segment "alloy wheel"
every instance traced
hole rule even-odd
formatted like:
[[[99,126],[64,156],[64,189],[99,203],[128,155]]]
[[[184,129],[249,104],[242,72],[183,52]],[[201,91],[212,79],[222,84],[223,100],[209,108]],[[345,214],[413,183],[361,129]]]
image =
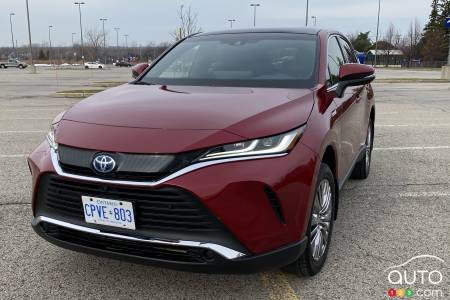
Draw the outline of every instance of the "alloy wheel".
[[[330,182],[326,178],[320,182],[320,183],[316,191],[311,222],[311,235],[310,244],[311,248],[312,256],[315,261],[319,261],[325,252],[328,245],[328,237],[330,233],[330,228],[332,216],[332,195]]]

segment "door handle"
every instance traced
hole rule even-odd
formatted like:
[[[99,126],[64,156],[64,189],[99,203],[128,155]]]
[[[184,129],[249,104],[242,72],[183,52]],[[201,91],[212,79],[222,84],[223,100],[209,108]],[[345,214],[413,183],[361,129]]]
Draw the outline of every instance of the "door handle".
[[[335,117],[337,113],[337,111],[335,108],[331,113],[331,117]]]

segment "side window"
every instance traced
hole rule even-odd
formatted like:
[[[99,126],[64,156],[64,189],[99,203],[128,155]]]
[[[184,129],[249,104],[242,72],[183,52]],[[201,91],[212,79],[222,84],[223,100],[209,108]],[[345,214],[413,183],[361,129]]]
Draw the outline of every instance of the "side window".
[[[354,52],[352,48],[347,41],[340,37],[339,36],[339,41],[342,48],[342,49],[346,63],[357,63],[357,59]]]
[[[340,46],[336,37],[331,37],[328,42],[328,61],[329,79],[327,83],[329,87],[335,84],[339,81],[339,74],[340,66],[342,66],[345,62]]]

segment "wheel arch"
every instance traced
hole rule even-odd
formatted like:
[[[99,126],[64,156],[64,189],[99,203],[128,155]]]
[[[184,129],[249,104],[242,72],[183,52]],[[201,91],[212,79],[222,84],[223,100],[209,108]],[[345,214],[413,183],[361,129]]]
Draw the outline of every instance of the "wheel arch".
[[[372,106],[370,113],[370,121],[371,119],[374,125],[375,122],[375,106]]]
[[[339,187],[337,179],[337,153],[335,149],[332,145],[328,145],[326,148],[321,160],[321,163],[328,165],[332,172],[334,177],[335,193],[335,200],[334,215],[335,219],[337,218],[337,214],[339,205]]]

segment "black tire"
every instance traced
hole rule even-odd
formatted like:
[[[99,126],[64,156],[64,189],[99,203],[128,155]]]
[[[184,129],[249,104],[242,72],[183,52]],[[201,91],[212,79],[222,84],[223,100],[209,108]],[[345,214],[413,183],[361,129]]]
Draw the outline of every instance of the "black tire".
[[[367,132],[366,143],[366,149],[365,149],[363,157],[361,159],[355,166],[352,173],[351,178],[360,180],[367,179],[370,173],[371,162],[372,158],[373,143],[374,129],[373,122],[374,121],[370,120],[369,125]]]
[[[19,64],[21,65],[18,65],[19,70],[20,69],[23,69],[23,65]]]
[[[0,64],[0,68],[7,69],[7,66],[3,64],[1,66]]]
[[[100,66],[97,68],[101,69],[104,67]]]
[[[89,67],[87,66],[85,66],[85,69],[89,69]]]
[[[283,270],[301,277],[308,276],[313,276],[320,272],[326,261],[327,256],[330,244],[334,222],[336,192],[335,187],[334,175],[328,165],[322,163],[320,167],[319,173],[315,189],[316,191],[311,210],[307,232],[307,246],[305,252],[300,256],[298,260],[289,265],[284,267]],[[320,189],[320,185],[325,179],[329,184],[331,194],[330,207],[328,234],[326,240],[326,245],[323,253],[317,260],[313,257],[312,234],[314,225],[312,225],[313,216],[317,193]]]

